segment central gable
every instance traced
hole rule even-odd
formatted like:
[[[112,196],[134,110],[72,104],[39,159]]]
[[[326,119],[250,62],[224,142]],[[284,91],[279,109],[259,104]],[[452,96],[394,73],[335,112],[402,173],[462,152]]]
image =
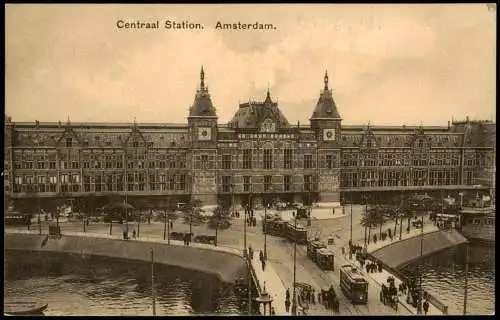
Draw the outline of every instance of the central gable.
[[[265,101],[261,102],[250,101],[239,105],[239,108],[232,120],[228,124],[229,127],[234,129],[239,128],[259,130],[263,132],[274,132],[284,128],[289,128],[289,123],[280,110],[277,103],[272,101],[268,90],[268,92]]]

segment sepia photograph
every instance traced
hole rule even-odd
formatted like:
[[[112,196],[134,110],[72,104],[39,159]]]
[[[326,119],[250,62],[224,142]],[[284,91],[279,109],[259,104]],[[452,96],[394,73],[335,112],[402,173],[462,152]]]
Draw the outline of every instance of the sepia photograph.
[[[4,131],[4,316],[398,316],[495,315],[496,4],[31,4],[5,4],[5,108]]]

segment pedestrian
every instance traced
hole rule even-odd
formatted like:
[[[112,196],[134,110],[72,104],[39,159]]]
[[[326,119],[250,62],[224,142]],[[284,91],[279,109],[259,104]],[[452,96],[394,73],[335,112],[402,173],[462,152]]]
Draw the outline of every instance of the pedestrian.
[[[371,265],[369,262],[366,266],[366,269],[367,273],[370,273]]]
[[[321,304],[321,291],[318,291],[317,298],[318,298],[317,301],[318,299],[318,304]]]
[[[264,259],[263,258],[261,262],[262,264],[262,269],[264,272],[265,268],[266,263]]]
[[[259,255],[259,257],[260,261],[264,261],[264,256],[262,250],[260,250]]]
[[[373,239],[374,243],[378,242],[377,241],[377,237],[376,234],[374,234]]]
[[[286,295],[285,293],[286,297],[286,300],[290,300],[290,292],[288,287],[286,290]]]
[[[315,295],[316,297],[315,293],[315,289],[313,287],[311,296],[312,304],[315,304]]]
[[[290,306],[290,301],[291,300],[287,299],[285,301],[285,308],[287,313],[289,312]]]
[[[133,234],[132,232],[133,235],[134,240],[136,237],[136,231],[137,230],[133,229]]]
[[[170,221],[170,229],[173,229],[173,221]]]
[[[425,315],[427,315],[429,308],[429,304],[427,300],[425,300],[425,302],[423,304],[423,308]]]
[[[249,245],[248,251],[250,259],[251,260],[253,260],[253,250],[251,246]]]
[[[275,315],[275,311],[274,307],[271,307],[271,311],[270,312],[273,317]]]

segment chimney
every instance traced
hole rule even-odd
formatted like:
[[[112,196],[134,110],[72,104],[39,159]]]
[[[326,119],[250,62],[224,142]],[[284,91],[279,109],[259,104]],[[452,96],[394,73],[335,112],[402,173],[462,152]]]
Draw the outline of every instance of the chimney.
[[[451,127],[451,124],[449,120],[448,123],[448,131]]]

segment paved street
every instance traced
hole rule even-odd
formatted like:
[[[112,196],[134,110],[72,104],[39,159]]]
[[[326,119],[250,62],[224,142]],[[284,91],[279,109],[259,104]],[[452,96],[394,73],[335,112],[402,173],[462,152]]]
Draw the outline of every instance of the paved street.
[[[335,245],[330,247],[335,253],[335,271],[322,271],[306,256],[306,246],[297,246],[297,254],[296,277],[297,282],[305,282],[310,284],[316,289],[316,293],[322,288],[328,287],[333,283],[340,301],[340,315],[392,315],[397,314],[394,310],[381,304],[379,300],[380,287],[371,277],[366,278],[370,282],[369,291],[369,300],[367,305],[353,305],[341,292],[339,286],[339,268],[342,264],[349,263],[341,254],[341,248],[348,245],[350,225],[350,206],[346,208],[344,217],[339,210],[331,219],[312,220],[311,227],[312,233],[318,235],[324,240],[331,235],[335,238]],[[292,290],[293,276],[293,244],[286,240],[278,237],[267,236],[267,250],[269,262],[279,275],[283,283],[283,287]],[[243,218],[231,220],[232,226],[227,230],[218,230],[218,241],[219,245],[243,250]],[[141,223],[138,227],[137,223],[129,223],[129,232],[140,230],[139,236],[151,238],[163,238],[163,230],[164,226],[162,222],[151,222],[151,224]],[[247,246],[251,245],[256,253],[264,247],[264,237],[261,224],[259,222],[256,227],[247,227]],[[362,206],[353,206],[353,242],[363,243],[364,230],[359,224],[362,211]],[[87,232],[109,234],[109,224],[99,223],[92,223],[86,227]],[[83,228],[82,222],[61,222],[62,231],[82,232]],[[193,234],[215,235],[215,230],[206,228],[206,223],[198,226],[192,225]],[[169,231],[184,232],[189,232],[189,225],[184,223],[180,217],[174,223],[173,228]],[[318,306],[309,310],[308,314],[315,315],[327,315],[332,313]],[[121,235],[126,225],[122,225],[113,223],[113,235]],[[411,314],[408,310],[400,308],[398,314]],[[383,230],[394,227],[394,223],[390,222],[385,225]],[[31,225],[31,230],[38,230],[38,225]],[[45,234],[48,228],[45,222],[43,228]],[[371,233],[378,232],[378,228],[374,228]]]

